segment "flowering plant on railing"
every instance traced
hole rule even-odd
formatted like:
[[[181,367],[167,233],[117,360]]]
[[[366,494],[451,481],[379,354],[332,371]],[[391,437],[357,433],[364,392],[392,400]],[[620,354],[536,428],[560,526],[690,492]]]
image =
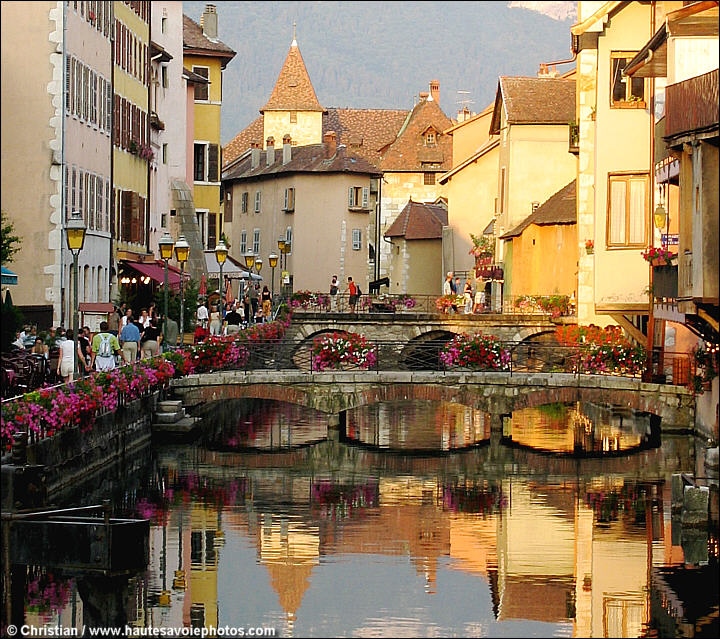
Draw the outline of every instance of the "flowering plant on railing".
[[[368,342],[364,335],[349,332],[327,334],[316,337],[313,341],[311,352],[311,366],[313,371],[322,371],[328,369],[339,369],[343,364],[367,370],[376,364],[377,358],[375,347]]]
[[[90,430],[99,414],[116,410],[122,398],[129,400],[138,399],[152,390],[166,386],[175,373],[174,365],[162,356],[131,365],[123,366],[107,372],[94,372],[90,376],[62,385],[41,388],[26,394],[20,399],[3,403],[0,425],[0,438],[4,449],[10,450],[14,433],[18,431],[28,432],[32,436],[51,436],[65,429],[77,427],[84,431]]]
[[[411,295],[403,294],[394,299],[398,300],[397,301],[397,305],[403,306],[407,309],[411,309],[415,307],[417,303],[415,299]]]
[[[662,247],[647,247],[647,249],[641,253],[644,260],[652,264],[662,264],[669,265],[675,255],[666,248]]]
[[[701,393],[708,388],[713,379],[718,376],[718,366],[717,347],[711,344],[696,345],[692,350],[691,354],[695,367],[695,371],[690,382],[690,389],[696,392]]]
[[[510,370],[511,352],[503,346],[495,336],[476,333],[474,334],[461,334],[457,335],[443,347],[439,354],[440,362],[447,367],[463,367],[478,370]]]
[[[244,366],[249,358],[249,348],[237,339],[236,335],[228,336],[212,336],[192,348],[192,372],[199,373]]]
[[[139,147],[139,152],[138,154],[140,158],[150,161],[154,160],[154,151],[150,145],[143,145]]]
[[[646,366],[646,350],[642,345],[633,343],[626,339],[622,330],[619,326],[610,326],[604,327],[571,325],[556,328],[555,335],[559,343],[565,346],[580,347],[580,352],[577,358],[578,369],[583,372],[594,373],[609,373],[631,375],[641,374]]]
[[[487,257],[491,258],[494,256],[495,244],[495,236],[482,234],[484,235],[477,236],[471,233],[470,236],[473,245],[469,252],[469,254],[477,258]]]
[[[435,300],[435,307],[443,313],[447,313],[454,307],[456,308],[460,305],[464,305],[464,299],[456,295],[443,295]]]
[[[311,307],[322,306],[329,304],[329,295],[327,300],[323,294],[306,290],[293,292],[290,298],[290,304],[291,308],[302,308],[306,309]]]

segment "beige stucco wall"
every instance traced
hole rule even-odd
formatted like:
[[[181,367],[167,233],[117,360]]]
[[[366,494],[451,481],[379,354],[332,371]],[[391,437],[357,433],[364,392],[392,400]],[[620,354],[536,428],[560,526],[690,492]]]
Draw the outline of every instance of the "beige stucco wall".
[[[499,167],[506,167],[505,202],[502,213],[498,219],[498,235],[508,231],[521,222],[532,213],[533,202],[542,203],[573,180],[576,174],[576,157],[568,152],[568,127],[563,125],[515,125],[508,128],[501,136],[499,155]]]
[[[440,295],[442,291],[442,277],[438,277],[438,273],[442,273],[442,262],[441,239],[407,241],[403,238],[393,238],[391,247],[389,264],[390,282],[389,293],[394,294],[427,295]]]
[[[62,233],[59,202],[51,203],[51,197],[60,198],[60,184],[51,173],[51,144],[59,144],[61,133],[60,118],[48,90],[54,79],[61,80],[61,60],[55,68],[50,61],[51,54],[60,50],[60,45],[48,38],[49,33],[61,30],[59,2],[20,3],[4,2],[0,5],[2,13],[1,21],[3,68],[1,76],[2,96],[2,183],[0,193],[2,210],[14,224],[15,234],[21,238],[21,251],[9,267],[18,274],[19,285],[11,288],[14,305],[34,305],[53,304],[55,318],[60,318],[60,286]]]
[[[369,280],[373,279],[368,258],[368,242],[373,240],[371,233],[374,223],[374,201],[372,193],[368,212],[348,211],[348,188],[370,186],[370,175],[344,173],[332,175],[294,174],[263,181],[234,184],[230,187],[233,210],[233,221],[225,226],[231,242],[230,255],[244,265],[241,243],[241,233],[243,229],[247,232],[247,249],[252,250],[253,230],[260,229],[260,256],[265,264],[261,273],[267,284],[271,284],[268,254],[277,252],[277,238],[286,235],[286,229],[290,226],[292,234],[292,252],[287,255],[287,270],[293,275],[293,289],[328,292],[331,275],[338,274],[343,291],[349,274],[367,293]],[[289,214],[283,210],[285,188],[295,188],[295,211]],[[352,229],[361,229],[361,250],[352,250]],[[241,197],[243,191],[248,191],[249,213],[241,214]],[[256,189],[261,191],[261,213],[253,213]],[[280,270],[279,264],[275,275],[275,291],[279,292]]]
[[[494,217],[495,203],[497,195],[498,171],[498,148],[495,147],[482,156],[453,175],[448,181],[448,224],[452,231],[453,240],[452,253],[452,261],[445,270],[468,271],[474,267],[474,257],[469,254],[472,244],[469,234],[480,235]],[[457,140],[464,136],[457,135],[453,140]]]
[[[322,130],[322,112],[296,111],[296,122],[290,122],[290,111],[265,111],[263,120],[264,128],[264,135],[263,140],[257,140],[265,150],[268,136],[274,137],[276,151],[282,148],[283,139],[288,133],[291,137],[293,146],[302,146],[321,143],[323,135]]]
[[[520,295],[549,295],[558,294],[571,296],[575,293],[577,261],[576,225],[557,225],[539,226],[532,224],[521,235],[513,239],[512,256],[512,280],[506,274],[506,293],[514,297]]]

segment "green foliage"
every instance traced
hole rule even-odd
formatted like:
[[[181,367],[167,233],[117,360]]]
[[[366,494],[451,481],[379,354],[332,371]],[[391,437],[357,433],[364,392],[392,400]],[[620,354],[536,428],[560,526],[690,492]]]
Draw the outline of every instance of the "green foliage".
[[[11,343],[15,340],[16,331],[20,330],[23,325],[24,319],[22,312],[16,307],[11,304],[7,304],[3,303],[1,311],[0,344],[0,349],[3,353],[9,351]]]
[[[20,250],[20,246],[22,241],[20,237],[14,234],[15,230],[13,221],[9,219],[3,210],[0,214],[1,233],[0,238],[0,261],[3,265],[12,262],[16,253]]]

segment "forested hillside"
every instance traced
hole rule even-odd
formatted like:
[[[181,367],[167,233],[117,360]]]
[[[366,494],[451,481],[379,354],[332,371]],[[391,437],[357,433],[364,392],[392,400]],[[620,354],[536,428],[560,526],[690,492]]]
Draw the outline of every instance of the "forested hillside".
[[[570,58],[570,20],[558,20],[525,8],[509,8],[507,2],[228,2],[216,2],[220,39],[238,53],[225,70],[222,125],[223,145],[256,118],[269,96],[292,41],[294,23],[297,40],[320,103],[326,107],[383,108],[411,108],[419,92],[427,91],[431,79],[440,80],[441,105],[446,114],[454,118],[464,100],[477,113],[493,101],[499,75],[536,75],[540,63]],[[198,23],[206,2],[183,2],[183,12]],[[559,72],[568,71],[573,65],[560,65]]]

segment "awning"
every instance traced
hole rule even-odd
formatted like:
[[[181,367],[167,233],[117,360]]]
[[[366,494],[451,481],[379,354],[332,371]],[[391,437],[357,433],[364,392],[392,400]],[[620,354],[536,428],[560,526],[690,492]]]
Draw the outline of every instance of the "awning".
[[[233,258],[228,255],[223,267],[223,277],[230,279],[238,279],[247,280],[249,276],[248,270]],[[206,264],[206,268],[209,275],[214,276],[219,276],[220,269],[213,249],[204,251]],[[254,280],[258,281],[262,280],[262,276],[252,273],[250,277]]]
[[[164,284],[165,270],[165,265],[163,261],[147,262],[140,262],[122,261],[121,264],[126,267],[129,267],[142,275],[151,279],[160,284]],[[179,290],[180,284],[180,271],[175,267],[169,264],[168,269],[168,284],[170,288]]]
[[[1,279],[2,285],[18,285],[18,278],[17,274],[12,271],[4,266],[2,266]]]

